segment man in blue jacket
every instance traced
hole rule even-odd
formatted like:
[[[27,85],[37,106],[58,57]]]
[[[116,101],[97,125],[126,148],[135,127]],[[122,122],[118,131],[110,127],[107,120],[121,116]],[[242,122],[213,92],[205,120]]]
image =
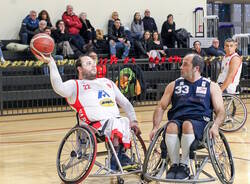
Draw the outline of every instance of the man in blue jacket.
[[[39,26],[39,20],[38,20],[36,11],[32,10],[31,10],[29,15],[28,15],[23,19],[21,28],[19,34],[21,41],[22,44],[26,44],[26,45],[30,43],[31,38],[35,35],[35,31]]]

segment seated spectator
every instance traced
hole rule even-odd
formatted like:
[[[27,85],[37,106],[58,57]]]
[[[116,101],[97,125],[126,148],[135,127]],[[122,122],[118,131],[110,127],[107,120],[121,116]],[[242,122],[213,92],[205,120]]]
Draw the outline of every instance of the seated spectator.
[[[74,54],[74,52],[70,44],[70,36],[67,32],[65,28],[65,22],[64,24],[63,20],[58,20],[56,23],[56,29],[53,33],[53,37],[55,41],[57,47],[57,51],[62,54],[64,58],[71,58]]]
[[[206,54],[205,52],[201,47],[201,42],[197,40],[193,43],[193,51],[192,52],[199,55],[203,57],[207,55]]]
[[[5,60],[3,56],[2,50],[0,46],[0,59],[2,64]]]
[[[122,57],[123,58],[127,57],[129,53],[130,47],[130,43],[127,39],[124,30],[124,28],[121,24],[119,19],[116,19],[113,26],[109,29],[108,34],[109,39],[110,51],[111,56],[116,56],[116,52],[118,48],[124,49],[124,51]]]
[[[111,18],[108,22],[108,31],[111,27],[112,29],[113,24],[114,26],[114,21],[117,19],[119,19],[119,16],[117,11],[116,11],[112,12],[112,14]]]
[[[98,63],[98,57],[96,53],[97,52],[91,51],[90,51],[85,55],[87,55],[91,58],[92,58],[94,62],[95,60],[97,65]]]
[[[135,41],[134,43],[135,47],[135,51],[138,57],[141,58],[145,58],[149,57],[149,51],[148,53],[149,49],[149,44],[151,41],[151,33],[149,31],[145,31],[143,35],[143,38],[139,41]]]
[[[89,44],[93,44],[91,43],[95,41],[93,40],[96,40],[96,32],[94,28],[91,24],[89,20],[87,18],[87,14],[84,12],[82,12],[79,16],[80,20],[82,24],[82,27],[80,31],[80,35],[84,38],[85,42]]]
[[[51,54],[54,59],[54,60],[59,61],[63,60],[64,59],[62,55],[57,55],[56,50],[57,52],[56,44],[54,48],[54,49],[52,53],[53,54]],[[44,33],[49,34],[47,35],[51,36],[51,29],[50,27],[46,27],[44,30]],[[49,75],[49,72],[48,67],[46,64],[44,68],[43,67],[44,73],[45,75]],[[61,75],[64,75],[64,68],[63,66],[59,66],[59,68],[58,68]]]
[[[139,40],[143,38],[144,30],[143,21],[142,23],[141,17],[139,12],[136,12],[134,15],[134,19],[131,25],[131,32],[132,36],[135,40]]]
[[[152,34],[154,31],[158,31],[157,26],[155,22],[154,18],[150,17],[150,10],[148,9],[146,9],[144,13],[144,18],[142,19],[144,27],[145,32],[146,31],[150,31]]]
[[[73,11],[73,6],[69,5],[67,5],[66,10],[63,14],[62,19],[64,22],[70,36],[71,36],[72,42],[81,52],[85,52],[85,48],[84,47],[85,43],[83,38],[81,37],[79,33],[81,28],[82,28],[82,24],[79,18],[75,14]]]
[[[46,10],[42,10],[38,15],[38,19],[39,21],[44,20],[47,22],[47,26],[50,27],[52,27],[52,24],[50,20],[50,17],[47,11]]]
[[[207,52],[206,52],[208,56],[217,56],[215,57],[220,56],[224,56],[225,54],[225,52],[221,49],[219,47],[219,41],[216,37],[215,40],[214,38],[212,42],[212,46],[210,46],[207,50]]]
[[[167,46],[169,48],[175,48],[176,35],[175,30],[175,22],[173,20],[173,16],[174,15],[170,14],[167,16],[167,20],[163,23],[161,32],[161,36],[163,43],[163,45]]]
[[[160,60],[161,56],[165,56],[166,54],[164,50],[163,45],[160,39],[159,38],[159,34],[156,30],[154,33],[153,31],[153,39],[149,44],[148,48],[150,57],[154,57],[152,58],[158,57]]]
[[[47,22],[45,20],[41,20],[40,22],[39,20],[39,25],[38,29],[35,30],[35,34],[42,33],[44,33],[44,30],[47,26]]]
[[[31,10],[29,15],[28,15],[23,19],[21,28],[19,34],[21,41],[22,45],[23,44],[29,45],[30,41],[35,34],[35,30],[39,27],[39,20],[37,19],[37,15],[36,11],[32,10]]]

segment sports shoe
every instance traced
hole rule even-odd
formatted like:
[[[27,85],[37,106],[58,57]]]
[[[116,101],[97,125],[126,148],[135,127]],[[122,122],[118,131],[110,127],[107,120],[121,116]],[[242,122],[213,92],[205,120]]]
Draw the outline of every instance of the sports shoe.
[[[180,179],[184,180],[189,179],[190,171],[187,165],[183,164],[180,163],[176,174],[175,179]]]
[[[176,174],[178,167],[178,165],[176,164],[172,164],[170,168],[169,168],[167,172],[166,179],[175,179]]]

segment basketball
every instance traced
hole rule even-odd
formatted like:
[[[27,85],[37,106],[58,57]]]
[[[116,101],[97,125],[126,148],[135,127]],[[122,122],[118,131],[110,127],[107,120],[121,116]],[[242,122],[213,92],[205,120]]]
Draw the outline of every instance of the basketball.
[[[54,48],[54,42],[53,38],[52,38],[48,35],[44,33],[40,33],[36,35],[32,38],[32,39],[30,43],[30,47],[32,52],[35,56],[38,55],[40,56],[42,54],[46,56],[47,56],[53,52]]]

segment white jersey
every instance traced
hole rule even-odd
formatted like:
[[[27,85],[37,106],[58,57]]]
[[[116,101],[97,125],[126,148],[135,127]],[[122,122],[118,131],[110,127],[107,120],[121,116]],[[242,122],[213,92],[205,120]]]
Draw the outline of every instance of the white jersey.
[[[103,120],[108,119],[112,117],[118,117],[120,116],[118,107],[116,103],[116,96],[115,89],[116,87],[114,83],[108,79],[104,78],[97,78],[99,79],[91,80],[76,80],[77,92],[76,99],[74,104],[70,104],[72,108],[73,108],[79,113],[79,117],[82,118],[86,118],[85,121],[88,119],[90,122],[94,122]]]
[[[240,56],[236,53],[235,53],[230,56],[224,56],[222,62],[221,68],[221,72],[218,77],[217,82],[218,83],[223,83],[226,79],[228,75],[229,70],[229,66],[231,61],[233,57],[238,57]],[[242,61],[241,63],[238,67],[238,68],[237,72],[232,81],[232,83],[230,83],[226,90],[227,90],[228,93],[234,94],[236,91],[237,86],[239,85],[241,72],[242,68]]]

